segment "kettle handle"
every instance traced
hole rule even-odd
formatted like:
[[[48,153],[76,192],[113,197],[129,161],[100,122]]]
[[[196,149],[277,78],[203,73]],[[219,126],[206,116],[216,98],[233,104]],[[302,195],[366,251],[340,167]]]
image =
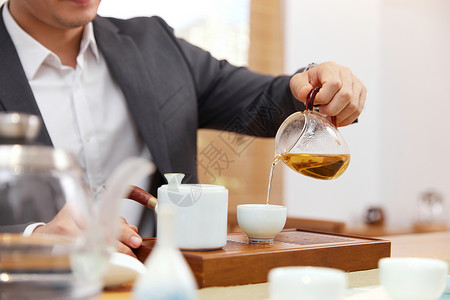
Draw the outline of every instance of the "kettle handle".
[[[306,104],[306,110],[308,110],[313,111],[314,101],[316,96],[320,89],[319,87],[314,87],[309,93],[307,97]],[[331,116],[331,121],[334,126],[337,127],[337,123],[336,116]]]
[[[155,209],[158,201],[157,198],[152,195],[146,191],[136,186],[132,185],[131,185],[129,194],[128,194],[127,198],[131,200],[133,200],[143,205],[148,208]]]

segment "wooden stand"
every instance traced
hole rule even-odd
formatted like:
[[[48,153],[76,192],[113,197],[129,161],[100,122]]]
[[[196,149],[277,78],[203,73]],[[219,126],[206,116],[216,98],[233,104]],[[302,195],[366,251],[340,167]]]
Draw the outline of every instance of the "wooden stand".
[[[268,278],[268,273],[272,268],[288,266],[320,266],[340,269],[349,272],[377,268],[378,259],[390,256],[390,242],[385,240],[301,230],[289,229],[278,234],[273,245],[261,245],[249,244],[246,235],[241,233],[229,234],[227,244],[222,250],[196,252],[192,251],[183,251],[184,256],[192,269],[200,287],[241,285],[245,284],[266,282]],[[144,261],[150,253],[156,239],[145,239],[141,247],[135,251],[139,261]]]

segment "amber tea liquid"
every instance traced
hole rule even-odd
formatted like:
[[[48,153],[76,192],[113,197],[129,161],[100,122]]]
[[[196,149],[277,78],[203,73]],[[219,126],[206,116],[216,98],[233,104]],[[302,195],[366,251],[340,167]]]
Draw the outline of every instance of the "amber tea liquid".
[[[271,186],[274,168],[279,161],[283,161],[288,166],[295,171],[299,173],[313,178],[325,180],[329,180],[337,178],[347,169],[350,159],[350,155],[346,154],[333,155],[319,154],[279,154],[274,158],[269,177],[268,193],[267,198],[267,204],[270,204],[270,196]]]

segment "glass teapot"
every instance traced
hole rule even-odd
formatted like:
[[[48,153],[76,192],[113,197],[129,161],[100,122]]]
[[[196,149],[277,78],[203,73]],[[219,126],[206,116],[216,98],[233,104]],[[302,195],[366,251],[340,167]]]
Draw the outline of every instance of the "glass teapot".
[[[100,293],[102,286],[102,277],[116,240],[119,200],[126,197],[130,183],[152,172],[154,168],[150,162],[137,158],[130,158],[117,167],[106,183],[107,188],[96,202],[82,178],[82,171],[72,156],[63,150],[45,146],[16,144],[21,141],[29,140],[29,133],[34,132],[34,138],[40,130],[35,130],[40,122],[36,122],[36,116],[17,114],[11,119],[11,114],[0,114],[0,128],[16,127],[16,130],[0,131],[1,141],[14,141],[14,143],[0,145],[0,299],[87,299]],[[73,231],[61,235],[39,234],[28,235],[25,229],[37,222],[50,222],[56,214],[72,225]]]
[[[336,127],[336,121],[334,117],[331,118],[332,123],[323,115],[313,110],[313,105],[315,97],[320,88],[314,88],[307,97],[306,108],[305,112],[298,112],[294,113],[287,118],[278,129],[275,139],[275,157],[274,164],[281,160],[288,166],[298,173],[318,179],[328,180],[338,178],[346,169],[350,160],[350,155],[348,146],[342,135]]]

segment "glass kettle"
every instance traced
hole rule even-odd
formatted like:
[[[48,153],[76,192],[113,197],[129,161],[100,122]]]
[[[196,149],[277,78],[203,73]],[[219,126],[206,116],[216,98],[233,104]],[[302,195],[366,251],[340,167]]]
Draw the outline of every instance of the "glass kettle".
[[[105,183],[107,187],[99,199],[95,201],[83,179],[82,172],[72,155],[60,149],[39,145],[30,145],[29,141],[37,136],[40,119],[32,115],[12,113],[0,115],[0,139],[3,143],[0,147],[0,299],[87,299],[98,295],[102,288],[102,277],[110,255],[114,250],[118,220],[119,201],[127,195],[130,183],[152,172],[154,168],[150,162],[137,158],[130,158],[118,166]],[[27,234],[26,229],[32,224],[51,221],[57,215],[70,225],[73,230],[59,234]]]
[[[299,173],[313,178],[327,180],[338,178],[346,170],[350,160],[350,154],[348,145],[339,131],[336,126],[336,120],[332,117],[331,122],[323,115],[313,110],[315,97],[320,88],[314,88],[307,97],[306,108],[305,112],[295,112],[286,119],[278,129],[275,139],[275,158],[273,164],[274,166],[278,161],[282,161],[293,170]]]

